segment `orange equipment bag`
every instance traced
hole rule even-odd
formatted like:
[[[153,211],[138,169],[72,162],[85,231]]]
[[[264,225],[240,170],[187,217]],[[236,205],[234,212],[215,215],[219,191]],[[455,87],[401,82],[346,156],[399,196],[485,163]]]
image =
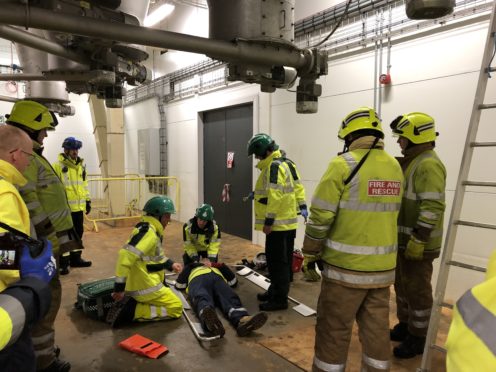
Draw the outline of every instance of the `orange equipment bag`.
[[[169,349],[165,346],[153,341],[138,334],[136,334],[120,342],[119,346],[125,349],[135,353],[139,355],[145,356],[149,358],[156,359],[168,353]]]
[[[295,273],[300,272],[303,264],[304,257],[300,250],[296,250],[293,252],[292,267],[292,272]]]

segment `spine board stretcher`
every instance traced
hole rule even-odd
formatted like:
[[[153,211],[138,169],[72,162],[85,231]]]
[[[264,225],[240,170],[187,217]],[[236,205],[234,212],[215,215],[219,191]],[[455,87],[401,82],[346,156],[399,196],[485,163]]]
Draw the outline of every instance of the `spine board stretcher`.
[[[239,269],[237,272],[238,275],[243,277],[248,280],[265,290],[268,290],[270,283],[270,279],[269,279],[248,267],[244,265],[235,265]],[[297,304],[292,309],[306,317],[317,314],[315,310],[304,304],[289,296],[288,295],[288,299]]]
[[[214,336],[208,336],[204,331],[199,321],[193,321],[197,319],[191,306],[184,296],[183,293],[175,288],[175,280],[171,279],[166,279],[166,283],[173,292],[178,296],[181,301],[183,306],[183,310],[182,312],[184,317],[188,323],[196,338],[200,341],[204,341],[206,342],[215,340],[220,339],[220,335]]]

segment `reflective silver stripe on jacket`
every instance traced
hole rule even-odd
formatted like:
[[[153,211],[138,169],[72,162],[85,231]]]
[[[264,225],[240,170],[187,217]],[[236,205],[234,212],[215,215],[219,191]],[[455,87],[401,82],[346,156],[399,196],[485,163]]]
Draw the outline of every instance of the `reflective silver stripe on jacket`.
[[[409,227],[402,226],[398,226],[398,233],[400,233],[410,235],[412,234],[413,228]],[[442,236],[442,230],[438,229],[436,230],[432,230],[430,234],[431,239],[432,238]]]
[[[126,283],[127,277],[115,277],[115,283]]]
[[[307,227],[310,227],[315,230],[322,231],[327,231],[330,227],[330,225],[318,225],[316,224],[310,219],[308,223],[307,222]]]
[[[273,189],[278,190],[284,193],[289,193],[294,191],[294,187],[290,186],[285,186],[277,184],[271,183],[269,185],[270,190],[271,189]]]
[[[26,204],[27,209],[30,210],[30,211],[35,209],[41,207],[41,203],[37,200],[27,203]]]
[[[161,283],[158,284],[152,287],[145,289],[133,291],[126,291],[125,293],[129,296],[141,296],[153,293],[159,290],[165,286]]]
[[[431,192],[423,192],[425,193],[421,193],[417,194],[417,200],[444,200],[445,198],[445,193]]]
[[[7,345],[10,345],[17,340],[23,331],[26,319],[26,315],[23,307],[20,301],[14,297],[7,294],[2,294],[0,297],[0,305],[7,313],[10,317],[12,322],[12,332],[11,337]],[[6,327],[6,325],[2,323],[2,327]]]
[[[477,336],[493,354],[496,358],[496,316],[482,305],[473,294],[471,289],[460,298],[456,304],[456,306],[466,326],[477,335]]]
[[[353,200],[355,201],[341,201],[338,206],[343,209],[346,209],[359,211],[382,212],[392,212],[400,210],[400,203],[364,203],[359,201]]]
[[[62,209],[60,210],[55,211],[52,213],[48,215],[51,221],[54,221],[58,219],[63,218],[69,217],[71,213],[69,207],[68,209],[67,205],[64,205]]]
[[[327,239],[326,244],[327,247],[340,252],[352,254],[367,255],[381,255],[393,253],[397,251],[397,246],[396,244],[388,246],[363,246],[351,245],[338,242]]]
[[[183,289],[187,287],[187,283],[182,283],[176,282],[175,285],[175,287],[179,289]]]
[[[370,357],[363,353],[362,355],[362,359],[363,363],[373,368],[383,370],[389,370],[390,366],[390,363],[387,359],[386,361],[382,360],[378,360]]]
[[[433,212],[427,211],[420,211],[419,216],[420,216],[424,218],[431,219],[431,220],[436,219],[436,221],[439,217],[439,214]]]
[[[345,364],[334,364],[326,363],[317,358],[317,356],[314,356],[313,363],[313,365],[324,371],[329,372],[344,372],[345,370]]]
[[[330,211],[335,213],[337,210],[337,205],[333,203],[330,203],[326,201],[316,197],[313,197],[311,203],[312,203],[312,207],[316,207],[323,210]]]
[[[349,200],[359,200],[360,198],[360,192],[359,194],[360,188],[359,189],[360,179],[360,172],[357,172],[354,176],[353,178],[348,185],[349,187]],[[352,172],[354,168],[358,165],[358,161],[354,159],[352,155],[349,153],[345,153],[341,155],[343,157],[347,164],[350,170],[350,174]]]
[[[378,273],[373,273],[369,275],[358,275],[348,272],[347,273],[335,270],[330,266],[324,262],[324,269],[322,273],[326,278],[332,279],[351,284],[364,285],[386,285],[394,282],[395,274],[394,270]]]

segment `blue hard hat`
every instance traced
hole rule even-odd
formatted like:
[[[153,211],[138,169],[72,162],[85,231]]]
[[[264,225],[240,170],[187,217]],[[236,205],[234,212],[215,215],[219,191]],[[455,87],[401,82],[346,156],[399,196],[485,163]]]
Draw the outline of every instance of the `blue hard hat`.
[[[67,150],[79,150],[82,146],[82,142],[73,137],[67,137],[63,142],[62,147]]]

